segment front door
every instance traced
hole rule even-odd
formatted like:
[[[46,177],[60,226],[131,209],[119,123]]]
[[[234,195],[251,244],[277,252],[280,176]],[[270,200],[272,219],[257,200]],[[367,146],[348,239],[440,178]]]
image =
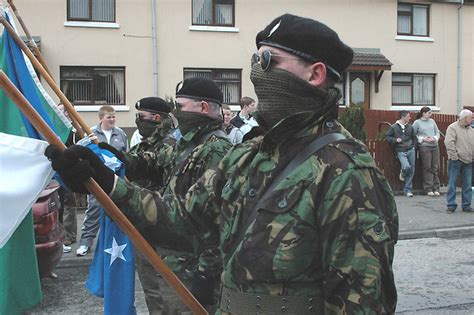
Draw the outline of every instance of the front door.
[[[358,105],[362,106],[366,109],[370,109],[370,73],[362,72],[355,72],[350,74],[350,105]]]

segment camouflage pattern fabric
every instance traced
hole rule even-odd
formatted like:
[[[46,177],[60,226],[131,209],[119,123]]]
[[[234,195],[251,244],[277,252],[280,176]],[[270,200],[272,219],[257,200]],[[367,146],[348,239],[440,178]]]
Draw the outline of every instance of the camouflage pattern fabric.
[[[158,190],[162,188],[164,183],[164,169],[169,161],[161,161],[161,165],[156,163],[157,157],[161,151],[165,151],[175,145],[176,141],[171,134],[172,129],[170,124],[166,124],[167,127],[160,123],[156,128],[152,135],[131,148],[125,155],[127,167],[127,175],[128,179],[143,187],[153,190]]]
[[[170,238],[175,237],[204,240],[220,239],[223,262],[222,284],[235,291],[256,294],[314,297],[322,302],[315,308],[319,314],[389,314],[395,311],[397,297],[392,268],[394,248],[398,235],[398,216],[392,190],[363,144],[353,139],[347,131],[335,122],[320,122],[304,113],[294,115],[280,122],[264,136],[255,138],[233,148],[215,169],[208,170],[184,195],[162,194],[139,188],[119,180],[111,197],[134,223],[154,226]],[[300,149],[317,137],[331,132],[341,132],[348,138],[328,145],[300,165],[278,185],[269,201],[259,209],[255,219],[247,224],[246,219],[254,209],[259,198],[277,175]],[[242,229],[244,237],[235,244]]]
[[[164,172],[165,183],[162,192],[163,196],[179,196],[183,198],[188,190],[204,173],[207,169],[217,166],[222,159],[232,146],[228,139],[213,135],[206,139],[208,134],[221,129],[221,122],[218,121],[196,128],[185,134],[175,146],[160,151],[155,160],[156,165],[166,165]],[[214,278],[219,275],[222,270],[222,265],[220,257],[219,242],[217,237],[209,238],[198,242],[196,238],[171,237],[167,234],[163,234],[160,229],[155,228],[153,241],[158,245],[158,251],[171,269],[182,279],[192,279],[197,270],[203,277]],[[198,232],[194,236],[198,236],[202,233]]]

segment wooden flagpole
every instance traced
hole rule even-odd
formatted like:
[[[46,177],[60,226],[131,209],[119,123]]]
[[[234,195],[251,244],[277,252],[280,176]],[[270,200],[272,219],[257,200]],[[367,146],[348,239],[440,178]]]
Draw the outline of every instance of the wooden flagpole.
[[[53,79],[25,44],[7,21],[4,16],[0,16],[0,21],[15,41],[17,44],[28,57],[37,71],[42,75],[47,82],[51,88],[59,98],[64,105],[71,117],[73,126],[76,128],[77,132],[82,139],[85,131],[89,135],[93,135],[90,129],[77,112],[67,98],[54,81]],[[95,142],[97,143],[97,139]]]
[[[170,286],[174,288],[181,299],[194,313],[199,315],[208,313],[172,271],[163,261],[155,250],[149,244],[97,183],[94,179],[89,178],[84,184],[88,190],[92,193],[101,204],[109,216],[113,219],[132,241],[137,249],[146,257],[156,270],[160,273]],[[18,107],[31,123],[42,135],[49,143],[55,145],[59,150],[64,151],[66,147],[43,120],[40,116],[27,100],[10,80],[4,72],[0,69],[0,86],[5,93]]]

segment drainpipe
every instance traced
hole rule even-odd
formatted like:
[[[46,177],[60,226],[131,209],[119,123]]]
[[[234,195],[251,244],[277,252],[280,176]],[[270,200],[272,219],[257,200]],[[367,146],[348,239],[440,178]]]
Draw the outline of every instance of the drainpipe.
[[[152,68],[153,74],[153,94],[156,98],[158,95],[158,61],[157,40],[157,34],[156,13],[156,0],[151,0],[152,12],[152,39],[153,49],[152,47],[153,53],[153,64]]]
[[[462,54],[462,8],[464,4],[464,0],[460,0],[460,5],[458,8],[458,39],[457,66],[457,113],[459,113],[462,109]]]

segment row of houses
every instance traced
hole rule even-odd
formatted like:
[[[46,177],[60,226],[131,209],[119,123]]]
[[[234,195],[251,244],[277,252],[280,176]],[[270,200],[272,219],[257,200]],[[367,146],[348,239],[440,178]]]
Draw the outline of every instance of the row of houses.
[[[250,80],[250,57],[256,50],[255,35],[277,16],[288,13],[314,18],[332,27],[355,52],[354,62],[338,84],[343,92],[340,106],[362,105],[371,109],[398,110],[417,110],[423,106],[429,106],[436,111],[448,114],[457,113],[463,106],[474,106],[474,1],[462,0],[431,1],[361,0],[63,0],[14,0],[15,4],[39,46],[53,76],[88,124],[93,125],[97,122],[97,110],[101,105],[110,104],[116,108],[120,127],[134,127],[135,101],[146,96],[173,96],[177,83],[185,78],[198,76],[209,78],[218,83],[224,93],[225,102],[237,110],[239,99],[243,96],[256,97]]]

